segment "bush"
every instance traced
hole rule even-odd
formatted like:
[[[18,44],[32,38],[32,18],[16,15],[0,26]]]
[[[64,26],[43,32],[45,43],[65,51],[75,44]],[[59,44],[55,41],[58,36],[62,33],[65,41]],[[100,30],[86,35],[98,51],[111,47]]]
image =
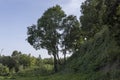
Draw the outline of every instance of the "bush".
[[[5,65],[0,64],[0,76],[8,76],[9,75],[9,71],[8,67],[4,66]]]

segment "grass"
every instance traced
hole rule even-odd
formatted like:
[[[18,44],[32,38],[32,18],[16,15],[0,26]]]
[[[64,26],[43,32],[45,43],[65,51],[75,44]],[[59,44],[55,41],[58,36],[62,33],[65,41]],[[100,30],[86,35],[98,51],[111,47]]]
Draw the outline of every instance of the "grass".
[[[78,74],[61,74],[57,73],[59,74],[55,74],[47,76],[40,76],[42,75],[37,76],[39,75],[35,76],[30,75],[28,76],[19,76],[19,75],[7,78],[0,78],[0,80],[81,80],[80,77],[80,75]],[[27,74],[27,73],[26,72],[26,74]]]
[[[34,71],[35,70],[28,71],[27,69],[26,71],[16,74],[10,77],[0,77],[0,80],[80,80],[80,75],[78,74],[73,74],[71,73],[67,74],[69,73],[65,74],[59,73],[48,75],[35,74]],[[33,74],[34,74],[34,75],[33,76]]]

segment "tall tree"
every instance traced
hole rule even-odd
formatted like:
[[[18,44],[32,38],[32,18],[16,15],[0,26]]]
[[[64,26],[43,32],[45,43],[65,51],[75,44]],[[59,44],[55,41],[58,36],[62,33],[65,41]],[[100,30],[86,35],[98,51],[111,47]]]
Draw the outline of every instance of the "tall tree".
[[[38,20],[37,25],[37,26],[35,25],[28,27],[28,39],[27,39],[30,44],[36,49],[38,49],[42,48],[47,49],[48,53],[48,54],[52,54],[54,58],[54,69],[56,73],[58,70],[57,64],[58,64],[57,58],[59,58],[58,55],[59,48],[58,48],[60,36],[59,29],[61,25],[61,23],[64,17],[65,17],[65,13],[64,12],[59,5],[57,5],[53,7],[48,9],[48,10],[44,12],[43,16]]]

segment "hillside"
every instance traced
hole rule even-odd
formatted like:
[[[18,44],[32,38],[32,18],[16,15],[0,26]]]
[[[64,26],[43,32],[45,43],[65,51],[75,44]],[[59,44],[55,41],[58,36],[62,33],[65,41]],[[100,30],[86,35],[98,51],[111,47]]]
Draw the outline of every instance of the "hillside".
[[[111,38],[110,32],[106,26],[104,26],[104,28],[94,36],[94,38],[90,40],[85,42],[86,43],[82,44],[78,51],[71,56],[68,61],[68,65],[67,63],[65,70],[63,71],[69,72],[73,72],[82,74],[81,79],[82,80],[120,80],[120,75],[119,77],[120,73],[120,47],[118,47],[116,42],[112,36]]]

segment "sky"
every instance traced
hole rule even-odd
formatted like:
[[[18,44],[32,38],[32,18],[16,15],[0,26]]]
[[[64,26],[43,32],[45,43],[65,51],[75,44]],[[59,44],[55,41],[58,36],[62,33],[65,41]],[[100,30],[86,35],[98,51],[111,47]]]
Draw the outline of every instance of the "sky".
[[[65,12],[65,13],[69,15],[71,14],[77,16],[79,19],[80,13],[80,6],[83,1],[86,1],[84,0],[0,0],[0,54],[3,55],[11,55],[14,50],[20,51],[27,54],[31,53],[31,55],[38,57],[39,53],[40,54],[42,58],[50,57],[45,49],[42,49],[37,51],[26,41],[27,37],[27,27],[32,25],[33,24],[37,24],[37,21],[47,9],[56,5],[60,5]],[[1,51],[2,49],[2,53]]]

